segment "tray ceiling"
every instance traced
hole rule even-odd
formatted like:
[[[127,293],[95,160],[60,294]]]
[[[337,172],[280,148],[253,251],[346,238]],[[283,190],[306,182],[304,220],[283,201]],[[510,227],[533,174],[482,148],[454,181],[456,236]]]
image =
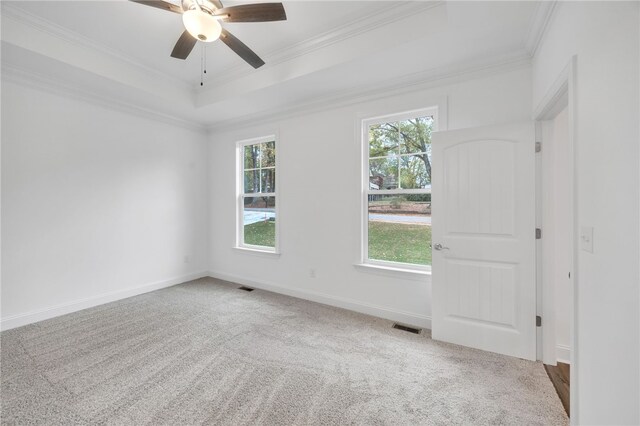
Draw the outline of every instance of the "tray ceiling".
[[[309,1],[284,2],[288,18],[285,22],[224,24],[226,28],[246,43],[267,62],[264,67],[255,71],[219,41],[206,45],[207,69],[205,86],[200,87],[201,46],[197,46],[185,62],[168,56],[182,30],[181,16],[127,1],[4,1],[2,7],[3,73],[34,73],[46,84],[47,80],[108,97],[201,125],[213,126],[250,116],[254,116],[346,93],[356,93],[409,78],[418,79],[510,58],[521,59],[530,55],[532,41],[541,30],[547,8],[536,2],[465,2]],[[248,2],[224,1],[225,6]]]

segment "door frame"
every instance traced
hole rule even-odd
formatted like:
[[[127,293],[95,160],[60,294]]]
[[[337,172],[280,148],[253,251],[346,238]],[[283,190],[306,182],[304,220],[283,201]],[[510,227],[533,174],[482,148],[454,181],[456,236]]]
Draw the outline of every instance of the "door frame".
[[[579,266],[578,250],[579,246],[578,217],[578,145],[576,135],[576,86],[577,56],[574,55],[558,76],[538,105],[533,114],[533,118],[536,123],[536,141],[542,142],[542,122],[554,119],[565,107],[567,108],[568,126],[569,173],[572,202],[572,211],[570,216],[571,232],[571,238],[573,245],[571,272],[572,276],[572,313],[570,323],[570,340],[571,344],[570,361],[570,381],[571,385],[570,400],[571,424],[580,424],[577,417],[578,409],[578,379],[579,357],[577,352],[578,344],[578,308]],[[553,283],[543,280],[540,273],[542,264],[542,245],[537,241],[536,258],[536,279],[538,299],[538,315],[542,315],[541,337],[538,341],[538,353],[542,361],[546,363],[552,361],[555,365],[556,359],[549,360],[549,353],[555,354],[555,322],[553,292]],[[541,181],[540,158],[537,158],[536,176],[537,198]],[[540,225],[541,211],[536,211],[537,224]],[[553,351],[548,350],[549,346],[553,346]],[[540,204],[536,202],[537,210]]]

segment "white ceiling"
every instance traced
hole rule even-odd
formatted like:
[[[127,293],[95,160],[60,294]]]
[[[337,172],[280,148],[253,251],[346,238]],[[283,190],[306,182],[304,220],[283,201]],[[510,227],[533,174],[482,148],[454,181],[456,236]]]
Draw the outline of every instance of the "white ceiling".
[[[511,58],[523,58],[529,55],[543,9],[538,2],[476,2],[300,1],[284,2],[288,20],[284,22],[224,24],[226,28],[248,45],[265,60],[266,65],[256,71],[220,42],[206,44],[207,70],[204,87],[200,87],[201,42],[185,62],[168,56],[183,28],[180,15],[126,1],[2,1],[2,74],[26,75],[45,84],[53,82],[60,86],[207,126],[215,126],[249,117],[258,117],[297,106],[386,87],[398,81],[427,79],[435,75]],[[243,4],[248,2],[224,1],[225,5]]]
[[[49,21],[79,34],[98,44],[105,46],[170,76],[195,85],[200,83],[200,72],[201,46],[207,46],[208,72],[215,74],[234,66],[248,66],[221,42],[200,43],[186,61],[175,59],[169,56],[175,43],[184,30],[180,15],[128,1],[27,1],[19,3],[20,9]],[[260,23],[224,23],[225,28],[238,37],[261,56],[341,25],[348,24],[365,13],[369,14],[384,9],[385,2],[314,2],[286,2],[287,21]],[[235,1],[225,1],[225,7],[243,3]],[[262,1],[249,1],[256,4]]]

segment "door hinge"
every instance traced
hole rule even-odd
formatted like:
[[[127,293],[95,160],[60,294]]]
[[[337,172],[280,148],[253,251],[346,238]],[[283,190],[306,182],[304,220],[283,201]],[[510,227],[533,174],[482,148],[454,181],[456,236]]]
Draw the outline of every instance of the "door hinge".
[[[536,327],[541,327],[542,325],[542,320],[541,316],[536,316]]]
[[[542,148],[542,143],[540,142],[536,142],[535,145],[535,152],[537,153],[541,152]]]
[[[542,235],[542,232],[541,228],[536,228],[535,233],[535,238],[537,239],[541,239]]]

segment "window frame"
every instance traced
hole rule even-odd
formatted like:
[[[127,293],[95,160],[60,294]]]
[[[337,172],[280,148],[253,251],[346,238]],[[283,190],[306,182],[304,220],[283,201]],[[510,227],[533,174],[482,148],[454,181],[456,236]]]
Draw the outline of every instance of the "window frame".
[[[278,136],[275,134],[236,141],[236,233],[236,239],[234,248],[253,252],[280,255],[279,240],[279,231],[280,227],[279,222],[279,188],[280,184],[279,179],[279,167]],[[275,243],[273,247],[253,245],[244,243],[244,200],[245,196],[256,193],[244,193],[244,150],[246,146],[264,143],[274,142],[275,150],[275,164],[274,169],[275,191],[267,193],[256,192],[264,197],[275,197]]]
[[[368,195],[426,194],[431,193],[431,189],[423,189],[419,188],[413,189],[375,190],[370,190],[369,163],[370,158],[369,131],[370,126],[397,121],[410,120],[418,117],[433,116],[432,132],[438,131],[439,115],[438,105],[429,107],[397,113],[367,118],[361,120],[361,191],[361,265],[385,269],[391,271],[404,271],[431,274],[431,265],[422,265],[373,259],[369,259],[368,246],[369,241],[368,228],[369,221],[368,212]]]

